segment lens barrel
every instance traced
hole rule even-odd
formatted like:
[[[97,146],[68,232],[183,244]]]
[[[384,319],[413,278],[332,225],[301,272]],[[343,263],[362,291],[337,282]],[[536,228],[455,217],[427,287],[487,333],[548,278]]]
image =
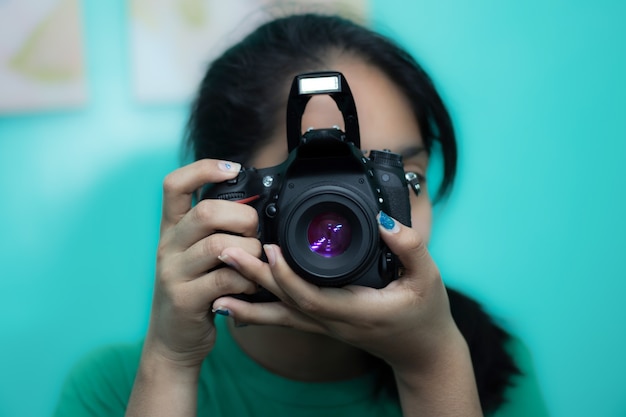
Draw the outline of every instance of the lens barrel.
[[[335,186],[321,186],[312,189],[298,197],[286,210],[288,216],[279,222],[278,239],[286,259],[296,273],[314,284],[322,286],[342,286],[356,280],[376,262],[379,238],[374,211],[357,193]]]

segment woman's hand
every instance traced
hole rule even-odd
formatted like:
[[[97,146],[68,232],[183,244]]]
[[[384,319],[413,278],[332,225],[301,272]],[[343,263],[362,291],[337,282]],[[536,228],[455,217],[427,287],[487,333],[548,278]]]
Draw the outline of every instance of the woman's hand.
[[[279,247],[275,245],[266,245],[265,250],[269,263],[265,263],[235,247],[225,248],[221,257],[245,276],[261,285],[281,299],[283,303],[268,303],[250,304],[231,298],[219,298],[213,306],[228,309],[238,321],[250,324],[274,324],[329,335],[365,350],[384,359],[393,365],[402,366],[404,362],[415,364],[416,348],[424,354],[431,350],[436,349],[440,339],[456,328],[449,312],[447,295],[436,266],[428,254],[425,244],[413,230],[395,222],[390,230],[380,227],[382,237],[400,259],[405,269],[403,276],[391,282],[386,288],[380,289],[352,285],[339,288],[319,287],[308,282],[296,275],[287,264]]]
[[[220,257],[244,276],[264,287],[280,298],[281,302],[252,304],[230,297],[216,299],[214,307],[229,310],[236,320],[243,323],[279,325],[327,335],[362,349],[384,360],[393,368],[397,379],[403,407],[410,416],[417,406],[423,412],[430,409],[434,415],[481,415],[468,348],[451,315],[446,291],[438,269],[429,254],[424,241],[415,230],[404,226],[383,214],[379,215],[381,237],[404,265],[404,274],[381,290],[354,285],[341,288],[318,287],[297,276],[286,263],[279,246],[265,245],[268,264],[236,247],[225,248]],[[453,396],[459,403],[445,401]]]
[[[221,182],[236,177],[240,169],[239,164],[213,160],[201,160],[176,170],[167,176],[163,184],[164,194],[162,221],[157,256],[156,279],[149,329],[145,341],[139,368],[127,410],[127,416],[196,415],[198,376],[202,362],[214,345],[216,336],[211,309],[212,301],[224,295],[256,291],[257,285],[230,268],[222,268],[218,256],[226,247],[238,247],[241,252],[252,257],[261,256],[261,245],[257,238],[258,215],[253,207],[228,201],[204,200],[192,207],[192,197],[203,184]]]
[[[211,309],[212,301],[223,295],[256,291],[256,284],[244,278],[231,268],[215,268],[223,265],[217,257],[226,247],[237,247],[249,256],[256,257],[261,256],[261,246],[257,238],[258,215],[251,206],[218,200],[202,200],[192,208],[192,196],[203,184],[220,182],[233,178],[239,173],[240,164],[211,160],[201,160],[177,170],[167,176],[164,182],[164,195],[160,242],[158,247],[155,290],[150,324],[146,345],[173,362],[188,366],[199,366],[214,344],[215,338]]]

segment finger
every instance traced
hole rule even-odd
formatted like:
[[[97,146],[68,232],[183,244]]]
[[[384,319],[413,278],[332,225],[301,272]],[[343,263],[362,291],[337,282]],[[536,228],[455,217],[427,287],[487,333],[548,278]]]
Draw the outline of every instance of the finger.
[[[172,244],[174,249],[185,250],[209,235],[218,231],[223,231],[248,237],[256,237],[258,229],[258,214],[254,208],[250,206],[230,201],[208,199],[201,201],[194,207],[168,232],[170,236],[164,236],[168,244]]]
[[[207,159],[202,159],[180,168],[167,175],[163,183],[163,201],[162,230],[176,223],[190,210],[192,202],[192,196],[195,191],[205,184],[222,182],[229,179],[236,177],[241,168],[240,164],[232,162]]]
[[[199,241],[193,245],[180,256],[179,260],[181,267],[181,275],[186,276],[197,276],[204,273],[209,270],[224,263],[218,257],[222,254],[223,250],[228,247],[237,247],[258,259],[262,253],[261,244],[259,240],[255,238],[242,237],[229,234],[220,233],[213,234]]]
[[[410,228],[404,225],[383,212],[380,212],[377,217],[380,232],[382,238],[392,252],[397,255],[399,259],[406,271],[405,276],[413,275],[426,276],[439,276],[437,268],[427,248],[426,242],[415,229]]]
[[[222,258],[227,257],[226,261],[249,279],[258,283],[276,296],[288,306],[293,307],[315,320],[326,320],[326,325],[352,322],[356,319],[366,318],[374,322],[378,321],[373,305],[379,305],[378,311],[383,310],[394,303],[393,299],[394,295],[388,295],[372,288],[351,285],[339,288],[319,287],[314,285],[295,274],[287,264],[279,247],[275,245],[265,245],[264,249],[268,258],[269,264],[250,256],[237,248],[228,248],[223,251]]]
[[[276,296],[281,299],[286,299],[285,295],[275,281],[270,268],[268,264],[257,257],[251,255],[241,248],[235,246],[224,249],[218,258],[227,265],[235,269],[247,278],[261,286]]]
[[[188,304],[193,310],[203,313],[211,309],[214,300],[220,297],[232,294],[251,294],[258,291],[257,284],[247,279],[234,269],[225,267],[217,269],[185,284],[185,291],[181,293],[179,302]]]
[[[213,304],[213,311],[231,317],[240,323],[260,325],[272,325],[297,329],[303,331],[321,334],[326,334],[325,328],[318,322],[294,308],[289,306],[282,302],[251,303],[231,297],[220,297]]]
[[[339,288],[325,287],[319,287],[305,280],[294,273],[287,263],[280,248],[276,245],[265,245],[264,250],[267,255],[273,280],[278,288],[276,291],[282,294],[281,299],[303,311],[307,315],[336,322],[350,322],[357,318],[368,317],[373,310],[371,305],[384,303],[382,292],[367,287],[351,285]]]

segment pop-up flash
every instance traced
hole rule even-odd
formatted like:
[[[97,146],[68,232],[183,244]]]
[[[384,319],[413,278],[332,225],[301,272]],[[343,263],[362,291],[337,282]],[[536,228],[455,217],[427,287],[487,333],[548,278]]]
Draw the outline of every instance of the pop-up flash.
[[[341,85],[339,75],[329,75],[331,76],[311,77],[310,78],[304,77],[299,79],[299,95],[317,94],[337,92],[341,92]]]

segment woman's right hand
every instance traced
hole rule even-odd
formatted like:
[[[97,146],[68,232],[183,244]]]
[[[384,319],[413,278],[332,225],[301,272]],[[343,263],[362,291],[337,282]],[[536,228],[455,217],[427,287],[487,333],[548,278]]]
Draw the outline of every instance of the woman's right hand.
[[[193,196],[205,183],[218,183],[236,177],[241,167],[236,163],[213,160],[200,160],[176,170],[167,176],[163,185],[164,194],[162,219],[157,256],[156,280],[149,328],[144,347],[143,355],[155,356],[177,366],[199,370],[200,365],[215,343],[215,329],[213,323],[212,302],[222,295],[255,292],[257,288],[256,284],[248,280],[231,268],[224,267],[218,258],[224,248],[236,246],[257,257],[261,255],[261,245],[257,237],[258,218],[256,210],[248,205],[218,200],[202,200],[192,207]]]

